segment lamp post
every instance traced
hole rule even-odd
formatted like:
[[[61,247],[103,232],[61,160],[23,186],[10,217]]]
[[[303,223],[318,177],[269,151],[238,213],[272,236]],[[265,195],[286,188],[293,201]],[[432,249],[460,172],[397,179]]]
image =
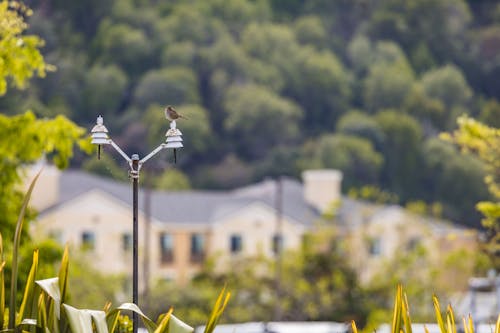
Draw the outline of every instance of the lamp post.
[[[127,162],[129,166],[129,175],[132,180],[133,204],[133,284],[133,303],[138,305],[138,181],[141,168],[145,162],[164,149],[173,149],[175,157],[176,153],[176,149],[183,147],[182,140],[182,134],[180,130],[176,128],[176,124],[175,120],[171,121],[170,128],[166,133],[166,142],[162,143],[145,157],[139,160],[139,154],[134,154],[130,157],[124,153],[122,149],[109,137],[107,128],[104,125],[102,116],[97,116],[96,125],[91,129],[92,144],[98,145],[98,159],[100,159],[101,149],[101,145],[111,145]],[[138,315],[134,311],[133,316],[133,333],[137,333],[138,327]]]

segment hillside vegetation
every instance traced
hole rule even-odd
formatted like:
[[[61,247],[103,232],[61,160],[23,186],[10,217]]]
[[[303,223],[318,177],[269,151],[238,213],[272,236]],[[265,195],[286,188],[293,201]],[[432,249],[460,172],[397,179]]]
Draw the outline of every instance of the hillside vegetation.
[[[30,109],[40,116],[66,115],[80,125],[90,128],[101,113],[114,138],[127,152],[145,154],[162,141],[168,124],[163,115],[163,107],[170,103],[189,118],[178,123],[184,134],[185,147],[179,154],[177,168],[190,177],[182,180],[183,187],[228,188],[271,176],[286,175],[297,177],[306,168],[336,168],[344,171],[344,191],[369,185],[390,194],[403,204],[421,201],[438,208],[433,212],[478,227],[480,218],[473,207],[476,202],[489,199],[481,162],[468,155],[463,155],[451,144],[438,139],[438,134],[456,128],[456,117],[467,114],[493,127],[500,127],[500,5],[492,1],[436,0],[209,0],[160,1],[152,0],[35,0],[26,2],[35,12],[29,19],[29,32],[46,40],[43,50],[46,61],[58,68],[44,79],[33,81],[29,90],[11,91],[0,99],[0,111],[8,115]],[[111,158],[100,171],[116,178],[125,175],[127,170],[118,169]],[[95,170],[94,157],[81,157],[74,162]],[[165,169],[159,158],[156,169]]]

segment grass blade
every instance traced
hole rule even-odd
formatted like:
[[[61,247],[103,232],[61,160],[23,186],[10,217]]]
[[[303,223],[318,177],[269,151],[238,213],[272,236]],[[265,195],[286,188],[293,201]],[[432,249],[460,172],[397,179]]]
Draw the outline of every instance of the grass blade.
[[[411,322],[410,318],[409,307],[406,294],[403,294],[404,298],[402,301],[402,315],[406,333],[412,333],[412,329]]]
[[[69,252],[68,245],[66,245],[64,251],[62,259],[58,277],[59,277],[59,287],[60,291],[61,303],[64,303],[66,299],[67,288],[68,284],[68,280],[69,258]]]
[[[7,262],[4,261],[0,262],[0,329],[1,331],[4,327],[5,306],[5,289],[4,282],[5,284],[4,275],[4,268],[6,263]]]
[[[165,314],[155,330],[154,329],[154,333],[168,333],[168,324],[170,320],[172,312],[173,312],[173,308],[169,308],[171,309]]]
[[[5,306],[5,287],[4,268],[6,264],[5,259],[4,261],[3,244],[3,240],[0,232],[0,331],[3,330],[4,326]]]
[[[357,327],[354,320],[351,321],[352,332],[354,333],[358,333]]]
[[[398,285],[396,294],[395,299],[393,313],[392,329],[391,330],[392,333],[400,333],[401,324],[402,300],[402,286]]]
[[[452,307],[450,306],[452,305],[448,305],[447,310],[448,333],[457,333],[456,328],[455,320]]]
[[[433,298],[433,302],[435,310],[436,318],[439,328],[441,333],[447,333],[441,313],[439,302],[437,297],[434,294]]]
[[[31,195],[37,180],[41,173],[40,170],[36,175],[31,183],[23,201],[16,225],[14,237],[13,247],[12,266],[10,298],[9,313],[9,320],[8,329],[14,329],[15,323],[16,306],[15,301],[17,290],[18,262],[18,254],[23,224],[26,211]]]
[[[16,321],[16,325],[19,325],[23,319],[27,316],[28,317],[32,317],[33,315],[31,312],[33,308],[34,294],[36,274],[38,266],[39,251],[35,250],[33,253],[32,265],[30,269],[26,283],[24,294],[22,301]],[[28,314],[25,313],[28,308],[30,313]]]
[[[225,308],[226,307],[230,297],[230,293],[226,291],[226,287],[224,287],[221,291],[216,301],[209,318],[205,327],[204,333],[212,333],[216,326]]]

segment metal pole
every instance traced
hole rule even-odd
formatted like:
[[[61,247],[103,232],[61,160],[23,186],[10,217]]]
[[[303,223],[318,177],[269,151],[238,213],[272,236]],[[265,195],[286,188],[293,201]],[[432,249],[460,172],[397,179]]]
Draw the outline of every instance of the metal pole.
[[[138,194],[139,162],[139,156],[136,154],[132,154],[132,165],[131,176],[133,180],[133,303],[138,305]],[[133,312],[133,333],[138,333],[138,314],[135,312]]]
[[[145,184],[146,186],[144,194],[144,202],[145,224],[144,232],[143,263],[143,292],[142,296],[141,301],[147,304],[149,295],[149,269],[150,265],[149,261],[150,249],[150,240],[151,218],[151,200],[152,184],[151,180],[152,174],[148,173],[146,179]]]
[[[281,299],[282,295],[282,288],[281,284],[282,274],[282,265],[283,237],[283,188],[282,178],[278,177],[276,181],[275,203],[276,215],[276,255],[276,268],[275,277],[276,299],[274,315],[274,321],[280,321],[282,317]]]

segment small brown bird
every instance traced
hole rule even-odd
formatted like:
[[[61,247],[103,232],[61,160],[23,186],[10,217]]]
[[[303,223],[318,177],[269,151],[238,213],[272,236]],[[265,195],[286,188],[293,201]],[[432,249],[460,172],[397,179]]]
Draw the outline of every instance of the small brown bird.
[[[170,121],[176,120],[180,118],[187,119],[186,117],[178,113],[173,107],[169,105],[165,109],[165,117]]]

